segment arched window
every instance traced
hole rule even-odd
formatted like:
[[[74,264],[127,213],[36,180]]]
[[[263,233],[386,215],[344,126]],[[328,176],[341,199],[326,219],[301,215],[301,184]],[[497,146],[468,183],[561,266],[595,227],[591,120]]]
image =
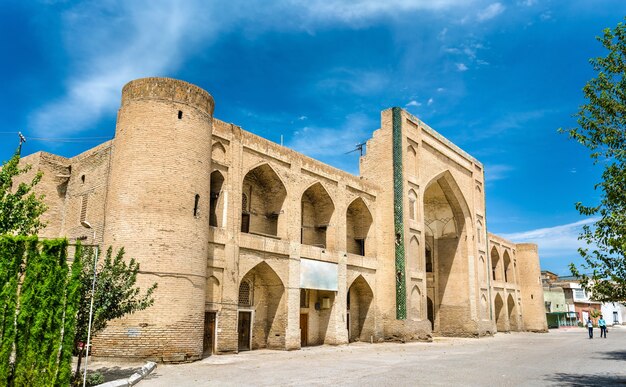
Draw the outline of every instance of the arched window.
[[[416,176],[417,168],[417,154],[415,148],[411,145],[410,144],[407,148],[407,157],[405,170],[409,175]]]
[[[408,264],[408,268],[411,270],[421,270],[420,253],[420,246],[417,236],[412,236],[409,242],[409,249],[408,253],[409,257]]]
[[[412,220],[416,220],[417,216],[417,195],[414,190],[410,189],[409,192],[408,196],[409,200],[409,218]]]
[[[484,257],[481,255],[479,258],[479,280],[482,282],[484,282],[486,278],[486,263]]]
[[[252,306],[253,300],[253,294],[252,290],[253,290],[251,283],[245,280],[241,282],[239,289],[239,306]]]

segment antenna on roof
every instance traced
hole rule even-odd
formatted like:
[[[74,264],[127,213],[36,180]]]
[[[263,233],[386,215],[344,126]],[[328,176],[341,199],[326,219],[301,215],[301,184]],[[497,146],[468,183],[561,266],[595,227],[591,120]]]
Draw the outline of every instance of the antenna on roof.
[[[367,144],[364,142],[362,143],[358,143],[355,145],[355,149],[352,150],[344,153],[345,154],[347,154],[358,151],[360,152],[360,156],[363,156],[363,152],[364,146]]]

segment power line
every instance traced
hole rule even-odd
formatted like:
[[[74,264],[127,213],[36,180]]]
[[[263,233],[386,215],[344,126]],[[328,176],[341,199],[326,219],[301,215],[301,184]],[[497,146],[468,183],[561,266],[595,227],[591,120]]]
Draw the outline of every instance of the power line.
[[[51,142],[70,143],[79,143],[99,141],[105,140],[112,139],[112,137],[106,136],[100,137],[91,137],[69,138],[56,138],[34,137],[28,137],[28,140],[35,141]]]
[[[114,137],[108,136],[82,137],[54,138],[56,137],[31,137],[29,136],[25,138],[30,141],[54,142],[67,143],[79,143],[100,141],[112,139]],[[1,135],[11,135],[16,134],[21,135],[21,133],[17,131],[13,132],[0,132]]]

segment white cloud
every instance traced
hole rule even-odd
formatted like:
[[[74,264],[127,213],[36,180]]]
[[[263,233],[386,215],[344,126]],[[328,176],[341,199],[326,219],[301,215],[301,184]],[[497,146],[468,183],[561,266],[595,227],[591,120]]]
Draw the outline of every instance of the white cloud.
[[[523,0],[525,1],[520,1],[519,0],[518,5],[525,6],[529,7],[534,5],[535,3],[536,5],[536,0]]]
[[[497,2],[491,4],[485,8],[477,14],[477,20],[480,22],[486,21],[494,18],[503,12],[504,12],[505,8],[501,3]]]
[[[429,98],[428,102],[427,103],[428,106],[430,106],[434,103],[434,99],[433,98]]]
[[[298,120],[303,121],[303,120],[307,120],[308,118],[307,116],[303,115],[299,117],[298,116]]]
[[[514,169],[512,166],[504,164],[496,164],[492,165],[485,165],[485,178],[488,183],[499,180],[507,179],[509,173]]]
[[[552,19],[552,13],[549,11],[548,11],[541,13],[540,16],[541,21],[546,21]]]
[[[180,6],[170,0],[155,0],[147,7],[137,2],[119,2],[110,0],[76,6],[66,13],[63,18],[67,44],[70,56],[75,58],[70,78],[66,80],[66,94],[36,110],[29,118],[31,128],[36,133],[61,135],[79,132],[98,121],[103,115],[112,113],[119,106],[120,90],[125,83],[138,77],[165,75],[178,67],[186,53],[185,49],[193,48],[199,39],[211,35],[215,27],[209,19],[210,8],[199,16],[195,6]],[[101,17],[112,9],[117,9],[119,13],[108,17]]]
[[[597,218],[589,218],[572,223],[557,226],[526,231],[499,235],[516,243],[524,243],[526,242],[538,244],[541,258],[559,257],[569,257],[573,259],[578,257],[577,248],[587,246],[584,241],[578,240],[578,237],[584,225],[590,225],[597,221]]]
[[[34,133],[58,136],[80,132],[93,126],[105,116],[113,116],[119,104],[121,87],[129,80],[147,76],[165,76],[173,74],[193,55],[207,48],[225,32],[238,30],[250,37],[267,31],[286,30],[314,32],[318,28],[334,24],[366,24],[377,18],[394,17],[401,13],[423,11],[438,12],[451,9],[476,7],[477,0],[357,0],[350,2],[335,0],[313,0],[302,2],[288,0],[272,2],[263,7],[251,7],[243,0],[232,0],[227,7],[221,3],[190,0],[182,4],[173,0],[134,1],[102,0],[97,2],[85,2],[65,8],[61,17],[61,28],[65,43],[68,78],[64,80],[65,91],[55,99],[35,109],[29,116],[29,127]],[[348,87],[354,93],[363,95],[389,86],[387,75],[373,72],[353,73],[348,73],[327,82],[328,86]]]
[[[318,158],[326,156],[342,156],[344,152],[354,149],[354,145],[362,142],[370,137],[373,130],[377,124],[369,119],[363,114],[353,114],[346,117],[345,123],[340,128],[334,128],[310,126],[303,127],[295,132],[291,140],[285,145],[288,147],[311,157]]]
[[[435,90],[438,92],[442,92],[446,90],[445,88],[440,87]]]
[[[445,40],[446,36],[448,32],[448,28],[443,28],[438,35],[438,39],[441,40]]]
[[[384,89],[389,83],[389,79],[388,75],[380,72],[370,71],[362,71],[344,68],[337,68],[327,74],[322,80],[318,82],[318,87],[329,90],[334,90],[341,89],[359,95],[368,95]]]
[[[416,100],[412,100],[405,105],[405,106],[409,107],[410,106],[415,106],[417,107],[422,106],[422,103],[416,101]]]
[[[310,17],[328,20],[359,21],[374,17],[378,17],[382,14],[388,15],[392,15],[404,12],[422,10],[439,10],[452,8],[463,7],[474,2],[473,1],[459,0],[388,0],[384,1],[376,0],[356,0],[352,1],[330,0],[310,0],[306,2],[299,3],[306,11]]]
[[[467,71],[468,69],[468,67],[463,63],[457,63],[456,66],[457,70],[461,72]]]

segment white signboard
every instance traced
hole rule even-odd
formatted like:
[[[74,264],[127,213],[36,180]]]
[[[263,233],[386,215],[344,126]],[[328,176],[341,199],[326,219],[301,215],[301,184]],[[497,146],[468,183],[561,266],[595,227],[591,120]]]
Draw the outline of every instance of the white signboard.
[[[314,289],[336,291],[338,290],[338,264],[301,258],[300,265],[300,287],[307,289]]]

